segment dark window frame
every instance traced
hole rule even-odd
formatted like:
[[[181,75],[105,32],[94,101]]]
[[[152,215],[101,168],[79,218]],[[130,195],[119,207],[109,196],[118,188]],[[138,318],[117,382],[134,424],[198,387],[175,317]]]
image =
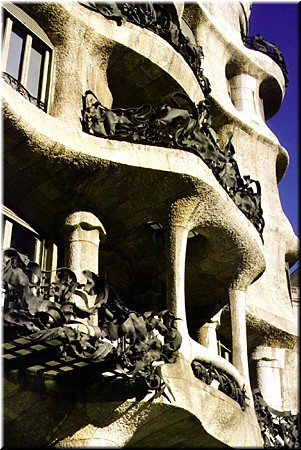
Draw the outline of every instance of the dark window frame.
[[[26,255],[30,260],[38,263],[42,270],[49,271],[48,276],[50,281],[54,281],[56,271],[58,262],[58,247],[55,242],[40,234],[35,229],[12,210],[1,204],[2,216],[2,249],[13,248],[21,253]],[[23,241],[21,247],[18,243],[22,237],[22,229],[23,231]],[[25,251],[28,246],[29,252]],[[13,238],[17,238],[16,242]]]
[[[53,52],[53,47],[43,30],[36,24],[34,32],[31,28],[34,21],[23,11],[14,5],[3,5],[3,25],[2,48],[2,76],[6,82],[28,99],[32,103],[47,112],[49,104],[50,84],[52,70]],[[10,52],[10,45],[14,36],[19,32],[25,36],[23,41],[18,74],[17,78],[6,70]],[[33,73],[32,66],[36,54],[41,54],[41,59],[37,76],[34,82],[37,86],[37,90],[33,93],[28,89],[28,85],[32,79],[28,76]],[[14,12],[19,14],[15,18]]]

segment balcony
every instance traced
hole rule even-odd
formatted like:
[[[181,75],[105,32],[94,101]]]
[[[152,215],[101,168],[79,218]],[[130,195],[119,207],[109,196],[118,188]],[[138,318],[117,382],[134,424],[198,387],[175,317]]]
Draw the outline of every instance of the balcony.
[[[276,62],[281,69],[285,80],[285,87],[287,87],[289,82],[288,77],[287,78],[288,72],[286,66],[285,60],[283,54],[276,44],[270,42],[265,39],[259,34],[253,36],[243,36],[243,41],[245,45],[249,48],[260,52],[268,56]]]

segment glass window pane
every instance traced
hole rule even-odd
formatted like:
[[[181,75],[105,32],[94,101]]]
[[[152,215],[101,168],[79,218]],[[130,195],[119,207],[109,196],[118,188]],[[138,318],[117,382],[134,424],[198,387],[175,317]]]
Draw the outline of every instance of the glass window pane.
[[[34,260],[35,242],[35,238],[32,232],[24,227],[17,223],[14,223],[13,228],[11,240],[11,247],[14,248],[21,253],[26,255],[31,261]]]
[[[25,41],[25,34],[14,26],[13,27],[10,40],[9,51],[6,70],[6,72],[19,81],[21,73],[21,63],[23,59],[23,52]]]
[[[42,68],[43,56],[43,52],[40,50],[33,44],[30,55],[30,61],[28,75],[27,84],[26,88],[33,97],[38,98],[39,94],[39,90],[41,78]]]
[[[5,10],[3,17],[7,22],[8,17],[12,24],[12,31],[7,33],[7,38],[5,44],[5,70],[10,76],[3,79],[21,94],[35,105],[45,110],[47,109],[50,69],[52,54],[52,50],[38,35],[27,29],[27,16],[24,12],[20,10],[20,14],[25,22],[23,24],[9,12]],[[19,89],[21,79],[25,90]],[[48,39],[41,28],[41,32],[44,38]],[[32,22],[32,18],[28,18],[28,20]],[[13,81],[14,78],[17,82]]]

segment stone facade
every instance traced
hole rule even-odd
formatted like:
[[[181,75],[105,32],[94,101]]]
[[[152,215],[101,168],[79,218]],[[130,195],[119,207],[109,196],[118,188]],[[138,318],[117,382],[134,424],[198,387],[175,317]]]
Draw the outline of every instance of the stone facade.
[[[286,269],[299,259],[299,242],[282,209],[277,185],[285,173],[288,163],[288,153],[264,122],[280,109],[286,81],[280,66],[268,56],[246,47],[242,37],[247,35],[250,2],[181,2],[165,4],[167,17],[155,10],[160,27],[128,20],[124,12],[99,10],[94,2],[11,3],[3,3],[7,19],[3,42],[3,63],[9,65],[9,43],[16,23],[22,23],[43,42],[35,47],[47,62],[47,73],[41,82],[42,107],[38,107],[25,92],[3,79],[2,86],[4,149],[4,247],[14,247],[23,254],[27,251],[17,247],[20,241],[14,227],[23,226],[35,242],[32,258],[54,279],[55,268],[66,266],[72,270],[80,283],[84,283],[83,271],[107,272],[108,280],[128,308],[139,315],[151,310],[156,314],[167,309],[177,318],[176,328],[183,338],[173,363],[159,363],[166,389],[151,402],[138,382],[128,386],[121,377],[106,377],[99,365],[53,352],[60,340],[32,342],[11,333],[4,343],[4,438],[6,447],[54,446],[58,447],[263,447],[264,443],[254,407],[252,389],[259,389],[268,405],[279,411],[298,412],[298,339],[297,318],[292,306]],[[209,104],[210,122],[198,115],[208,132],[221,156],[232,150],[231,158],[223,157],[223,170],[237,168],[234,177],[218,178],[210,165],[187,145],[164,144],[169,138],[166,127],[179,131],[184,120],[195,120],[193,115],[201,109],[187,109],[185,98],[195,105]],[[152,128],[160,122],[165,134],[162,142],[133,134],[113,135],[132,127],[127,110],[136,110],[146,104],[152,105],[147,110],[154,118]],[[246,213],[236,200],[238,172],[241,189],[249,193],[249,200],[261,202],[253,216]],[[179,122],[157,114],[176,91],[183,94],[177,107],[169,107],[168,111],[177,112]],[[221,382],[221,373],[231,379],[237,392],[246,393],[245,405],[217,386]],[[203,364],[214,368],[218,381],[208,382],[196,376],[191,365],[201,370]],[[81,320],[81,333],[94,333],[99,323],[96,313]],[[86,304],[83,296],[75,293],[70,301],[82,308],[93,308],[95,297],[90,296]],[[204,54],[198,74],[186,56],[190,50],[194,57],[201,48]],[[86,92],[92,92],[99,103],[87,104]],[[140,108],[136,124],[144,125]],[[154,32],[170,26],[170,34]],[[97,134],[95,124],[106,131]],[[89,119],[89,131],[85,126],[85,117]]]

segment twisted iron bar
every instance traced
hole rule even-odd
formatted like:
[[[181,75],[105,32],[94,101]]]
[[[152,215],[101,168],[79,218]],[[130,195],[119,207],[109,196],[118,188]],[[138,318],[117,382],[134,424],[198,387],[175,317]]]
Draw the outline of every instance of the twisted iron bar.
[[[208,101],[204,100],[197,105],[192,102],[185,93],[174,93],[170,99],[170,104],[166,103],[155,108],[147,103],[137,108],[122,108],[110,109],[103,107],[91,90],[86,92],[83,98],[82,123],[83,131],[98,137],[114,139],[173,148],[177,148],[192,152],[201,157],[211,170],[216,178],[237,206],[255,227],[262,238],[264,225],[263,212],[261,206],[261,192],[260,183],[249,176],[241,176],[237,163],[234,158],[235,150],[231,141],[233,133],[228,133],[228,142],[224,150],[220,148],[212,133],[211,118]],[[186,107],[180,106],[180,101],[186,103]]]
[[[278,447],[294,449],[300,448],[299,443],[299,423],[300,419],[299,415],[292,415],[291,411],[277,411],[270,407],[265,401],[261,393],[258,389],[253,389],[254,406],[264,442],[264,448],[273,448]]]
[[[138,378],[143,379],[150,390],[155,392],[154,397],[164,395],[169,399],[165,391],[166,385],[161,374],[160,365],[174,362],[182,340],[175,324],[177,319],[170,311],[164,310],[155,315],[152,310],[140,314],[126,307],[113,288],[108,285],[106,274],[98,275],[88,270],[83,272],[86,279],[85,285],[79,283],[74,272],[68,268],[57,269],[55,282],[50,283],[42,279],[42,272],[38,264],[33,262],[13,248],[4,250],[4,260],[2,276],[4,297],[3,317],[4,321],[4,332],[17,329],[19,334],[34,341],[50,341],[54,339],[61,341],[60,351],[64,356],[71,355],[89,362],[107,362],[117,377],[121,375],[132,383]],[[89,321],[93,316],[98,318],[97,325],[91,326]],[[88,299],[95,295],[94,306],[88,306]],[[36,282],[31,281],[34,277],[38,278]]]
[[[283,54],[276,44],[270,42],[266,40],[260,34],[256,34],[258,35],[247,37],[249,36],[243,36],[243,41],[245,45],[249,48],[260,52],[265,54],[275,61],[281,69],[283,73],[285,81],[285,87],[287,87],[289,82],[287,75],[288,75],[288,72]]]
[[[196,378],[197,378],[209,385],[215,380],[219,383],[218,390],[219,390],[227,395],[238,403],[243,411],[245,411],[247,404],[246,400],[247,400],[246,392],[245,388],[241,389],[235,380],[231,376],[226,374],[220,369],[218,369],[209,363],[194,360],[191,364],[193,372]]]
[[[83,2],[82,5],[91,9],[101,14],[108,19],[115,20],[119,26],[125,21],[130,22],[154,32],[165,40],[183,57],[190,67],[196,77],[205,97],[208,96],[211,90],[209,80],[204,74],[201,65],[204,56],[202,47],[191,42],[188,37],[184,35],[181,29],[176,12],[175,7],[159,2],[148,2],[141,3],[131,2],[133,3],[105,2]]]
[[[38,107],[38,108],[44,110],[44,112],[46,108],[46,104],[38,99],[31,95],[25,87],[21,84],[11,75],[5,72],[2,72],[2,77],[6,83],[8,83],[12,88],[18,92],[31,103]]]

